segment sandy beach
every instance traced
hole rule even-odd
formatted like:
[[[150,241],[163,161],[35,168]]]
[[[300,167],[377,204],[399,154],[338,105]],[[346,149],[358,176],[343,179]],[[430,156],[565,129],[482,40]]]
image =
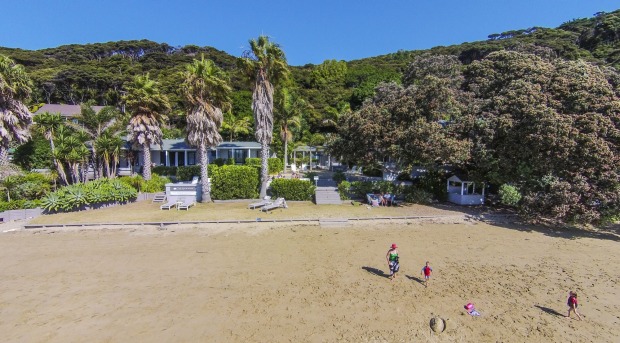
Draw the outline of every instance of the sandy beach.
[[[163,230],[154,227],[18,230],[0,233],[0,335],[5,342],[417,342],[618,342],[620,335],[620,242],[612,236],[583,235],[548,229],[533,230],[513,225],[493,225],[472,221],[450,222],[377,220],[341,226],[298,225],[270,223],[172,226]],[[386,278],[385,254],[391,242],[400,245],[401,273],[393,283]],[[568,290],[578,291],[583,321],[565,318]],[[427,259],[435,271],[428,289],[421,284],[420,271]],[[438,334],[430,330],[429,320],[436,316],[446,320],[446,330]],[[473,301],[481,317],[468,316],[462,306]]]

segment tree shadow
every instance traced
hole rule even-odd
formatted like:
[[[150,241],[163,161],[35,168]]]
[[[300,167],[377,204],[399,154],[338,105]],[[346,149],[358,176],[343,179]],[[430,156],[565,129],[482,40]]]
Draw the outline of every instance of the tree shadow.
[[[420,278],[414,276],[406,275],[405,276],[410,280],[412,280],[417,282],[423,285],[424,285],[424,281]]]
[[[615,241],[620,243],[620,224],[614,224],[594,229],[588,229],[577,227],[562,227],[542,224],[532,224],[528,223],[515,212],[513,210],[498,208],[494,208],[487,206],[463,206],[447,203],[439,203],[428,206],[430,207],[455,214],[459,213],[470,216],[474,220],[478,220],[503,228],[525,232],[537,232],[545,235],[551,237],[561,238],[573,240],[583,238],[589,238]]]
[[[372,267],[365,266],[361,268],[372,274],[382,277],[388,278],[389,276],[389,275],[384,273],[382,270]]]
[[[555,310],[550,308],[537,305],[534,306],[538,308],[548,314],[557,316],[562,317],[564,317],[564,315]]]

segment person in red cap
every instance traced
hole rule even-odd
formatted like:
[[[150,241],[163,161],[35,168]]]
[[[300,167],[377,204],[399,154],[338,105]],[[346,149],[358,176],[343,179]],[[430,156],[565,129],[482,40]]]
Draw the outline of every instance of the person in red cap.
[[[392,281],[395,279],[396,275],[399,270],[399,262],[398,249],[397,244],[393,243],[388,251],[386,255],[386,258],[390,272],[390,276],[389,277]]]

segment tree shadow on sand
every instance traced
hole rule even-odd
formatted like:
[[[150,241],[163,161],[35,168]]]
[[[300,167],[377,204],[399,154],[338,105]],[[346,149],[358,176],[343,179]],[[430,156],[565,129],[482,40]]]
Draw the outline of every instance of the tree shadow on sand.
[[[542,311],[548,314],[557,316],[561,317],[565,317],[564,315],[555,310],[550,308],[537,305],[534,306],[538,308]]]
[[[389,276],[389,275],[384,273],[382,270],[372,267],[365,266],[361,268],[372,274],[382,277],[388,278]]]
[[[503,209],[497,209],[487,206],[462,206],[446,203],[439,203],[428,206],[430,207],[441,210],[454,214],[462,214],[467,215],[474,220],[480,220],[491,225],[524,232],[538,232],[550,237],[554,237],[572,240],[583,238],[588,238],[615,241],[620,243],[620,224],[617,223],[603,227],[588,229],[572,226],[561,227],[550,225],[528,223],[515,212],[511,210]]]

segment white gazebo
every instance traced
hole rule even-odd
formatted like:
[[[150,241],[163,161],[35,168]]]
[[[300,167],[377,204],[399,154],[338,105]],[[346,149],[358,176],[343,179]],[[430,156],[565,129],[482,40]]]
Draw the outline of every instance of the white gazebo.
[[[458,175],[454,175],[447,180],[448,201],[461,205],[484,205],[485,184],[477,185],[472,181],[467,181],[465,177],[459,177]]]

